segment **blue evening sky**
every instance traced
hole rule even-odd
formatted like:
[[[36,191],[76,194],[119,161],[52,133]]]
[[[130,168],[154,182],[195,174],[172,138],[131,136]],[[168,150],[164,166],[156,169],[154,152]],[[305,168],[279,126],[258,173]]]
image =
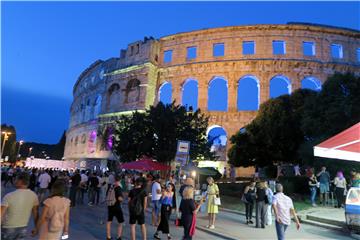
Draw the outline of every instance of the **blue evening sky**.
[[[283,24],[290,21],[301,21],[359,29],[360,2],[153,2],[2,2],[1,25],[2,56],[1,89],[2,97],[1,122],[16,126],[19,139],[47,143],[56,143],[64,130],[68,127],[70,106],[72,99],[72,88],[79,74],[97,59],[105,59],[118,56],[121,48],[125,48],[127,44],[141,39],[145,36],[159,37],[180,32],[223,26],[255,24]]]

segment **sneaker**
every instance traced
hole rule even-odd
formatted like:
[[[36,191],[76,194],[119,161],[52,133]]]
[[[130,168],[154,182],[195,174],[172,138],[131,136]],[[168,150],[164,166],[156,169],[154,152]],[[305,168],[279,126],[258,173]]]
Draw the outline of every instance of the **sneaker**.
[[[210,226],[211,225],[206,225],[206,228],[209,228]]]
[[[312,207],[316,207],[318,206],[314,203],[313,202]]]
[[[89,202],[88,204],[89,206],[93,206],[93,203]]]
[[[209,229],[215,229],[215,227],[216,226],[213,225],[209,226]]]
[[[249,221],[250,224],[254,224],[254,222],[250,220]]]
[[[107,237],[106,240],[112,240],[112,237]]]
[[[170,234],[169,236],[168,234],[167,239],[170,240],[172,239]]]
[[[161,239],[159,235],[157,234],[159,233],[155,233],[154,235],[154,239],[159,239],[157,240]]]

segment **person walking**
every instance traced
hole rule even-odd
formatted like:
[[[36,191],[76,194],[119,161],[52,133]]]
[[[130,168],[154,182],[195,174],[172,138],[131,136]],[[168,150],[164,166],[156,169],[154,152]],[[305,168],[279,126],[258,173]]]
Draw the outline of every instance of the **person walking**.
[[[40,175],[38,179],[39,185],[39,200],[41,204],[45,198],[45,196],[47,193],[48,188],[51,181],[51,177],[50,176],[46,170],[44,170],[41,175]]]
[[[151,188],[152,196],[151,194],[152,206],[152,225],[154,226],[158,226],[160,219],[160,201],[161,195],[162,197],[161,190],[160,178],[158,175],[154,177],[154,181],[152,184]]]
[[[36,225],[36,229],[33,232],[33,236],[36,236],[39,232],[39,240],[56,240],[60,239],[64,235],[68,235],[70,210],[70,200],[64,196],[65,190],[66,189],[65,182],[61,180],[57,180],[59,181],[54,182],[51,189],[51,196],[44,201],[44,207],[41,215]]]
[[[265,187],[265,191],[266,195],[265,202],[267,207],[266,214],[266,225],[272,225],[272,206],[273,196],[274,194],[271,188],[269,187],[267,182],[264,182]]]
[[[135,225],[136,223],[141,226],[141,231],[143,240],[147,240],[146,234],[145,215],[145,211],[147,207],[147,194],[145,189],[143,185],[143,180],[141,177],[135,180],[135,188],[130,191],[128,197],[129,215],[130,215],[129,219],[131,234],[131,240],[135,240],[136,238],[136,232]]]
[[[79,192],[80,191],[79,186],[81,181],[81,177],[79,173],[79,170],[76,170],[74,175],[71,178],[70,197],[71,203],[71,207],[74,207],[76,205],[77,199],[76,200],[77,192]]]
[[[276,187],[276,193],[274,196],[272,206],[274,211],[275,217],[275,221],[277,237],[278,240],[284,240],[285,238],[285,233],[287,229],[291,222],[291,215],[293,215],[296,225],[297,230],[301,229],[300,228],[300,223],[294,208],[292,200],[287,196],[283,193],[283,187],[281,184],[277,184]]]
[[[218,197],[219,197],[219,190],[218,185],[214,183],[214,179],[212,177],[208,177],[207,179],[208,185],[207,191],[208,203],[208,207],[207,212],[208,210],[208,215],[209,225],[206,226],[210,229],[214,229],[215,227],[216,214],[218,213],[218,205],[215,204],[215,198]]]
[[[155,240],[156,239],[161,239],[158,232],[162,232],[163,234],[167,234],[167,239],[170,240],[171,238],[169,227],[169,220],[171,213],[173,201],[174,192],[173,191],[173,185],[169,183],[168,183],[166,187],[166,190],[162,192],[161,203],[161,215],[160,222],[154,235]]]
[[[16,190],[5,195],[2,200],[1,205],[1,240],[25,240],[26,236],[28,223],[31,215],[33,215],[35,226],[38,218],[38,209],[39,203],[37,195],[32,191],[28,189],[29,181],[29,174],[25,173],[19,173],[16,178],[15,183]]]
[[[256,187],[256,183],[255,181],[251,181],[249,185],[245,187],[244,191],[243,195],[244,194],[243,198],[242,198],[245,205],[246,220],[246,224],[253,224],[252,218],[253,216],[253,210],[254,202],[256,199],[256,194],[255,189],[256,191],[255,185]]]
[[[334,184],[336,188],[335,189],[335,193],[337,201],[337,206],[334,207],[341,208],[344,203],[345,198],[344,196],[345,190],[346,192],[346,187],[347,183],[345,177],[344,177],[342,172],[340,171],[338,171],[336,176],[334,180]]]
[[[88,205],[91,206],[94,204],[98,204],[99,202],[99,192],[100,190],[98,186],[99,184],[99,180],[95,173],[93,173],[90,175],[89,184],[89,201]]]
[[[37,183],[37,169],[35,168],[33,168],[31,172],[31,174],[29,180],[29,189],[35,192],[35,190]]]
[[[80,204],[84,204],[84,197],[86,190],[87,192],[88,176],[86,174],[85,170],[82,170],[80,175],[81,179],[79,186],[78,196],[78,200]]]
[[[316,204],[316,196],[318,184],[319,184],[314,174],[312,173],[311,177],[309,179],[308,186],[309,184],[310,194],[310,198],[312,206],[314,207],[318,206]]]
[[[329,196],[328,196],[330,189],[330,174],[326,171],[326,167],[324,165],[321,170],[317,175],[318,179],[319,177],[320,187],[320,204],[326,205],[328,202]]]
[[[267,211],[266,196],[266,187],[265,182],[260,182],[258,185],[257,189],[256,187],[256,228],[265,228],[266,218]]]
[[[193,221],[193,217],[196,217],[196,214],[200,208],[202,203],[204,202],[204,198],[202,198],[200,203],[197,207],[193,198],[194,196],[194,188],[189,186],[184,189],[182,198],[180,203],[179,210],[181,213],[181,220],[184,230],[184,235],[183,240],[192,240],[192,236],[190,234],[190,229]]]
[[[122,238],[122,234],[124,218],[121,206],[121,204],[123,200],[123,195],[122,190],[120,186],[120,180],[121,180],[120,176],[116,176],[114,185],[110,187],[106,195],[106,200],[108,208],[108,217],[106,227],[107,240],[111,240],[112,239],[111,234],[111,225],[114,217],[116,217],[117,221],[118,221],[117,234],[117,240],[121,240]]]

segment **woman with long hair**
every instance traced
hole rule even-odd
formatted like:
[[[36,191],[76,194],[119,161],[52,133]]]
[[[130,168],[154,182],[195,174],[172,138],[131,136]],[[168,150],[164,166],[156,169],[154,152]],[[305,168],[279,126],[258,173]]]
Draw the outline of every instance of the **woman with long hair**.
[[[166,190],[163,190],[161,200],[160,198],[161,206],[161,213],[160,222],[154,235],[155,240],[156,239],[161,239],[159,235],[160,230],[163,234],[167,234],[167,236],[168,240],[170,240],[171,236],[169,230],[169,220],[171,213],[173,201],[174,192],[173,191],[173,187],[170,183],[166,185]]]
[[[256,228],[265,228],[266,219],[267,211],[267,206],[265,198],[267,198],[266,193],[266,186],[265,182],[260,182],[256,190]]]
[[[214,179],[212,177],[208,177],[207,179],[208,185],[207,191],[208,201],[208,214],[209,224],[207,227],[210,229],[214,229],[215,227],[215,217],[218,212],[218,207],[215,203],[215,198],[218,197],[219,197],[219,189],[217,185],[217,184],[214,183]]]
[[[254,202],[256,198],[256,193],[255,189],[256,183],[255,181],[251,181],[249,185],[245,187],[243,195],[244,195],[243,198],[242,198],[245,205],[246,213],[246,223],[249,224],[253,224],[252,218],[253,216],[253,212]]]
[[[41,215],[37,223],[35,230],[33,231],[33,235],[35,235],[39,232],[40,233],[39,240],[56,240],[61,239],[62,235],[68,235],[69,222],[70,208],[70,200],[64,196],[66,190],[64,181],[58,180],[53,183],[51,190],[51,196],[44,201],[44,207]]]

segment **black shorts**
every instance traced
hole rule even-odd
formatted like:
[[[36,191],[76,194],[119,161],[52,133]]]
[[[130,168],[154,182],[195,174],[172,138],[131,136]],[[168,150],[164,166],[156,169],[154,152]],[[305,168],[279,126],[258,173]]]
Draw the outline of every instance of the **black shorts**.
[[[123,214],[122,209],[118,207],[108,206],[108,217],[107,221],[112,221],[115,216],[116,218],[118,222],[118,223],[122,223],[124,222],[124,218]]]
[[[129,222],[130,224],[134,224],[138,223],[136,224],[141,225],[145,224],[145,216],[143,212],[141,215],[137,215],[130,213]]]

